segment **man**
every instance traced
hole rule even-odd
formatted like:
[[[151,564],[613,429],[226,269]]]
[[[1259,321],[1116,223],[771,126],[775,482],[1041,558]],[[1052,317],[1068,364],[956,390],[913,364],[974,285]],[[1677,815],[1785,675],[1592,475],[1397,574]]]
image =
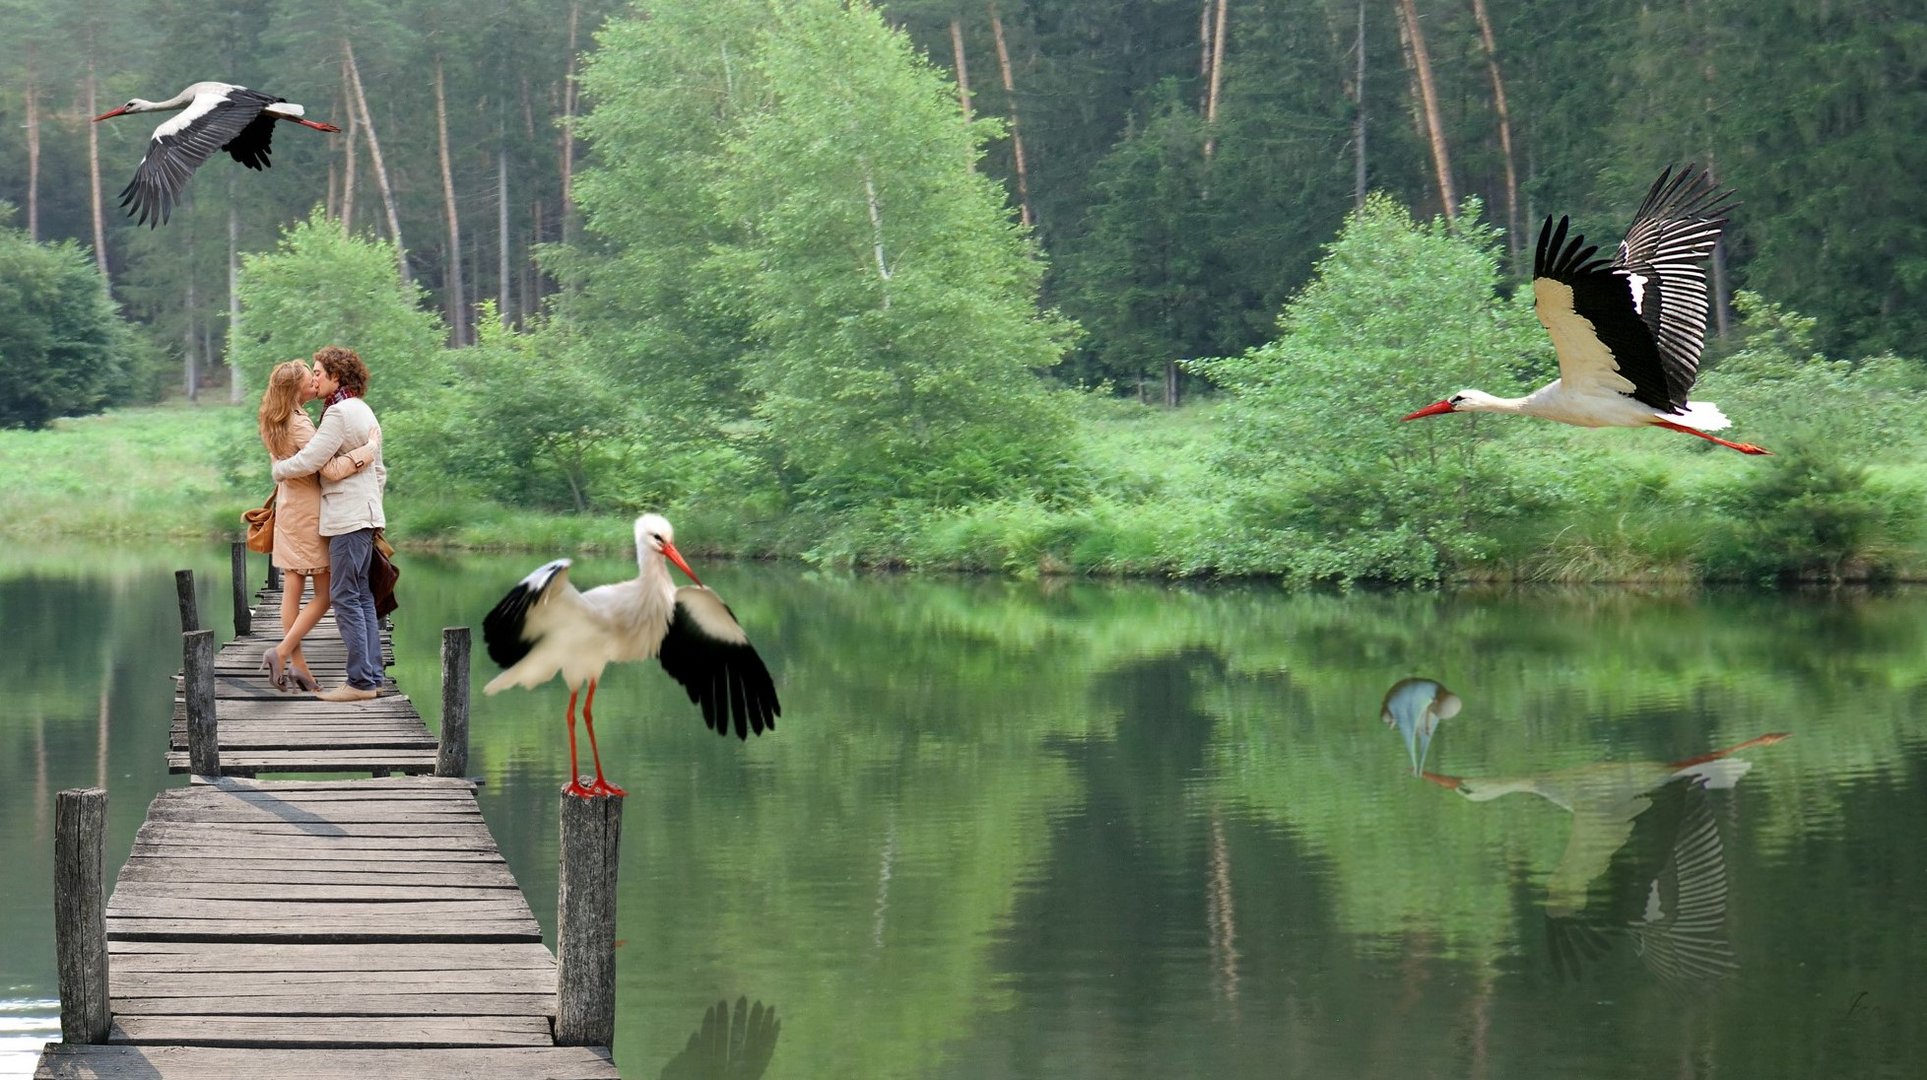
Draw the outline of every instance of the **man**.
[[[300,452],[273,465],[273,478],[278,481],[319,471],[334,455],[374,442],[376,455],[367,466],[340,480],[322,479],[321,535],[328,540],[331,577],[330,597],[347,654],[346,679],[342,685],[318,695],[319,700],[337,702],[374,699],[383,680],[378,621],[369,575],[375,531],[385,526],[382,497],[387,472],[380,450],[380,430],[373,410],[363,401],[369,373],[356,352],[332,344],[315,352],[313,374],[326,409],[314,436]]]

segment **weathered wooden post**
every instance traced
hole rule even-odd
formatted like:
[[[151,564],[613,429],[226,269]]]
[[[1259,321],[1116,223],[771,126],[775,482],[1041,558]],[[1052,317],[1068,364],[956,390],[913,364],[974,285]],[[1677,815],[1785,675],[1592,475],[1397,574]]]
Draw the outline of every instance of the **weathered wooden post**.
[[[189,569],[182,569],[175,572],[178,600],[182,629],[184,633],[200,629],[198,617],[193,571]]]
[[[622,796],[579,797],[562,794],[557,946],[558,972],[555,1041],[558,1045],[611,1046],[614,1036],[616,889]]]
[[[232,583],[234,622],[236,637],[251,634],[251,609],[247,598],[246,575],[246,559],[247,549],[244,542],[237,541],[231,543]]]
[[[461,777],[467,774],[470,691],[470,627],[444,627],[442,642],[442,707],[438,751],[435,775],[439,777]]]
[[[215,650],[212,630],[197,630],[183,635],[184,641],[183,689],[190,770],[193,775],[218,777],[220,770],[214,687]]]
[[[108,796],[104,788],[66,789],[56,793],[54,906],[56,947],[63,1042],[95,1044],[106,1043],[110,1025],[107,946],[104,919],[105,901],[104,844]]]
[[[280,589],[282,582],[282,575],[281,568],[274,564],[270,555],[265,585],[266,589],[271,590]]]

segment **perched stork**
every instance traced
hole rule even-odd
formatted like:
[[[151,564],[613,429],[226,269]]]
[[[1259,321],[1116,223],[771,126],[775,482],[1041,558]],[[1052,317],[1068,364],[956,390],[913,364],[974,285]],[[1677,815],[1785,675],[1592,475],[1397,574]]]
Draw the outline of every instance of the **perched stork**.
[[[707,726],[725,736],[732,726],[740,739],[772,729],[781,711],[770,674],[728,607],[696,578],[674,545],[671,524],[659,515],[645,514],[634,523],[638,573],[634,579],[579,592],[568,579],[569,558],[550,561],[520,581],[484,619],[483,634],[490,658],[505,669],[483,688],[491,695],[514,685],[532,689],[560,673],[570,690],[568,721],[571,774],[563,792],[582,797],[625,794],[603,777],[591,712],[596,685],[607,663],[659,658],[663,667],[701,707]],[[582,712],[597,772],[593,785],[582,785],[576,762],[575,709],[578,691],[587,682]],[[668,574],[665,557],[696,584],[677,588]]]
[[[285,120],[324,132],[339,133],[339,126],[305,119],[303,106],[269,94],[226,83],[207,81],[193,83],[171,99],[156,102],[135,98],[94,118],[94,122],[129,114],[185,110],[154,129],[146,153],[120,197],[120,204],[150,228],[165,222],[194,170],[219,150],[227,150],[236,161],[256,171],[269,167],[270,144],[275,122]]]
[[[1536,244],[1533,285],[1536,313],[1552,339],[1561,377],[1523,398],[1503,398],[1471,388],[1403,417],[1406,421],[1453,412],[1519,413],[1583,427],[1659,427],[1690,434],[1750,455],[1770,452],[1756,445],[1728,441],[1710,434],[1731,424],[1715,404],[1687,400],[1697,376],[1709,305],[1707,280],[1701,263],[1714,248],[1732,205],[1706,174],[1688,166],[1675,175],[1669,167],[1655,181],[1610,264],[1576,232],[1568,241],[1569,218],[1546,218]]]

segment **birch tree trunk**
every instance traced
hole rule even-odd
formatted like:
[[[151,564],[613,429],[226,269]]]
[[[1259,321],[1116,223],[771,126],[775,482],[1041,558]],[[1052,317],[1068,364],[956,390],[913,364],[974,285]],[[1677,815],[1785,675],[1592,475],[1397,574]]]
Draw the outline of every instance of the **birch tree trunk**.
[[[1398,8],[1411,58],[1420,89],[1426,131],[1430,145],[1444,215],[1448,221],[1455,221],[1458,201],[1451,174],[1448,149],[1429,55],[1418,19],[1414,0],[1398,0]]]
[[[96,267],[104,280],[108,274],[108,265],[101,178],[98,131],[97,124],[87,124],[90,186],[90,209]],[[99,114],[97,103],[97,83],[95,63],[91,55],[88,62],[87,91],[87,115],[91,117]]]
[[[1001,22],[994,0],[988,6],[1003,83],[1009,105],[1009,127],[1012,143],[1021,221],[1026,227],[1035,225],[1035,217],[1029,197],[1026,163],[1011,65]]]
[[[950,31],[961,108],[966,121],[973,116],[969,79],[960,18],[953,17],[950,22]]]
[[[385,165],[351,44],[344,37],[342,44],[345,64],[349,75],[353,103],[361,125],[365,132],[378,187],[382,196],[392,239],[396,247],[399,273],[404,281],[412,281],[406,258],[406,248],[402,237],[394,194]]]
[[[462,249],[458,209],[454,193],[448,136],[443,59],[438,55],[435,61],[434,82],[439,158],[448,234],[444,271],[451,345],[458,348],[466,344],[468,319],[464,293]]]
[[[1500,66],[1497,58],[1495,37],[1485,0],[1473,0],[1473,10],[1480,29],[1482,43],[1493,91],[1505,172],[1508,252],[1514,265],[1518,265],[1522,249],[1521,221],[1519,207],[1517,171],[1507,99]]]

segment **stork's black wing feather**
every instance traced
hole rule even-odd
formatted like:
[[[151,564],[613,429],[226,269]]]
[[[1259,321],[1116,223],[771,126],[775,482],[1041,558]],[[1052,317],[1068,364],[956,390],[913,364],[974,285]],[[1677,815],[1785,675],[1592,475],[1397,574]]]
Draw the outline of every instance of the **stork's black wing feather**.
[[[1654,338],[1668,405],[1683,410],[1697,375],[1710,304],[1704,260],[1711,254],[1733,205],[1731,191],[1722,191],[1707,173],[1689,165],[1674,175],[1669,168],[1656,180],[1629,227],[1613,265],[1626,280],[1637,310]]]
[[[483,619],[483,636],[489,657],[501,667],[508,668],[523,659],[532,649],[535,639],[525,636],[525,627],[530,609],[551,585],[558,573],[565,572],[571,564],[571,560],[559,559],[546,564],[527,576],[506,594]]]
[[[238,162],[244,166],[259,171],[270,167],[271,139],[278,120],[273,114],[263,111],[223,147]],[[274,98],[275,102],[286,101],[282,98]]]
[[[691,701],[700,705],[707,726],[724,736],[733,728],[740,739],[774,729],[781,710],[769,671],[726,605],[710,589],[688,585],[678,590],[674,615],[657,654],[666,672],[686,689]]]
[[[1657,347],[1652,333],[1635,306],[1627,281],[1606,259],[1597,257],[1597,245],[1587,245],[1582,235],[1571,233],[1569,219],[1562,216],[1555,226],[1550,216],[1543,223],[1535,253],[1534,276],[1560,282],[1571,289],[1573,312],[1591,324],[1593,334],[1610,353],[1617,372],[1633,385],[1632,396],[1655,409],[1671,409]]]
[[[237,87],[210,105],[192,102],[182,114],[158,127],[132,180],[120,194],[120,203],[138,222],[153,227],[166,221],[195,169],[261,119],[263,107],[282,99]],[[260,160],[265,162],[266,138],[260,138]]]

